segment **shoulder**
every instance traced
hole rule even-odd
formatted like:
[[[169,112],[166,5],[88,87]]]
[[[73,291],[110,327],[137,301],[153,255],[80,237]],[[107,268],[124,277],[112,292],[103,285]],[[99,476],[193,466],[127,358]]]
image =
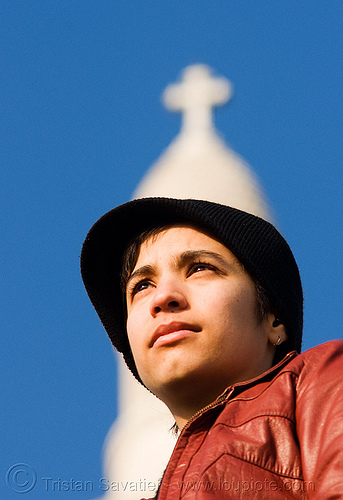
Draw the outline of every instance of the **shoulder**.
[[[314,481],[316,492],[315,498],[342,498],[343,444],[343,430],[341,424],[343,417],[343,340],[334,340],[313,348],[296,357],[293,361],[298,361],[300,368],[296,385],[296,430],[302,452],[302,468],[305,481]]]
[[[305,358],[328,356],[337,355],[343,355],[343,339],[338,339],[336,340],[332,340],[319,345],[309,349],[305,351],[299,355]]]
[[[305,370],[312,370],[320,368],[318,367],[328,368],[333,365],[336,367],[341,367],[343,373],[343,340],[332,340],[320,345],[316,346],[305,351],[293,358],[286,367],[286,369]]]
[[[290,361],[283,370],[292,372],[296,379],[296,383],[298,395],[302,394],[305,391],[312,389],[311,392],[319,389],[323,390],[330,387],[336,392],[337,387],[343,386],[343,340],[333,340],[312,348],[298,355]]]

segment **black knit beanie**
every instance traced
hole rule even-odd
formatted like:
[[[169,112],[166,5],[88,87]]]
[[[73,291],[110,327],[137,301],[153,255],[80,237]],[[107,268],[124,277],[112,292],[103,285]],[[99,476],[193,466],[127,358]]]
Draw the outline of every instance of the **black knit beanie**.
[[[287,243],[273,225],[262,219],[234,208],[206,201],[163,198],[144,198],[131,201],[112,210],[99,219],[90,230],[83,245],[81,257],[81,273],[88,294],[115,348],[122,353],[129,369],[141,383],[130,347],[126,330],[126,314],[124,310],[120,281],[123,254],[132,240],[144,231],[160,226],[182,223],[194,224],[198,228],[209,231],[235,255],[252,277],[256,281],[264,288],[271,303],[278,313],[281,320],[287,329],[288,340],[278,347],[279,356],[296,349],[299,353],[301,349],[303,314],[303,296],[299,271],[293,255]]]

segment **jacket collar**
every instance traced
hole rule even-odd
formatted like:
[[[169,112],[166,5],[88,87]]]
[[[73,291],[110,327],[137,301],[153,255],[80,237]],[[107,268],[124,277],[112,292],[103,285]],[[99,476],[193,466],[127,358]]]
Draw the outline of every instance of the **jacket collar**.
[[[230,398],[261,382],[266,382],[272,380],[275,376],[278,373],[294,358],[299,354],[295,350],[286,354],[284,358],[278,363],[270,368],[270,369],[255,377],[246,381],[239,382],[229,387],[218,397],[216,401],[221,402],[225,399]]]
[[[230,399],[245,391],[245,390],[262,382],[271,381],[290,361],[298,355],[297,351],[291,351],[285,355],[285,357],[278,363],[263,373],[252,379],[234,384],[230,386],[215,400],[207,406],[198,411],[187,423],[181,432],[182,435],[198,418],[208,412],[218,407]]]

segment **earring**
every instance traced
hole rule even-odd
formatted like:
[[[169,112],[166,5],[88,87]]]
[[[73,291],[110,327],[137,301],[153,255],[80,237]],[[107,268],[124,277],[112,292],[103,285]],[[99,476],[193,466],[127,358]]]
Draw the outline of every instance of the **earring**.
[[[281,341],[281,337],[279,335],[278,338],[276,342],[272,344],[275,348],[276,347],[280,345]]]

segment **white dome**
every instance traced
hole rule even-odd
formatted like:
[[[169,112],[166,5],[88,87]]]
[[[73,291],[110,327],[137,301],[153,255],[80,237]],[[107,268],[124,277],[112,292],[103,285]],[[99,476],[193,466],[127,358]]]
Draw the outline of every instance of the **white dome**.
[[[202,65],[188,67],[184,72],[184,79],[182,83],[168,86],[164,94],[164,100],[169,109],[183,112],[183,124],[180,133],[148,171],[134,193],[133,198],[162,196],[180,198],[192,198],[203,199],[233,206],[270,220],[266,202],[258,183],[257,178],[244,160],[230,149],[218,135],[213,125],[212,118],[212,106],[226,103],[232,92],[231,86],[225,78],[212,78],[209,67]]]

